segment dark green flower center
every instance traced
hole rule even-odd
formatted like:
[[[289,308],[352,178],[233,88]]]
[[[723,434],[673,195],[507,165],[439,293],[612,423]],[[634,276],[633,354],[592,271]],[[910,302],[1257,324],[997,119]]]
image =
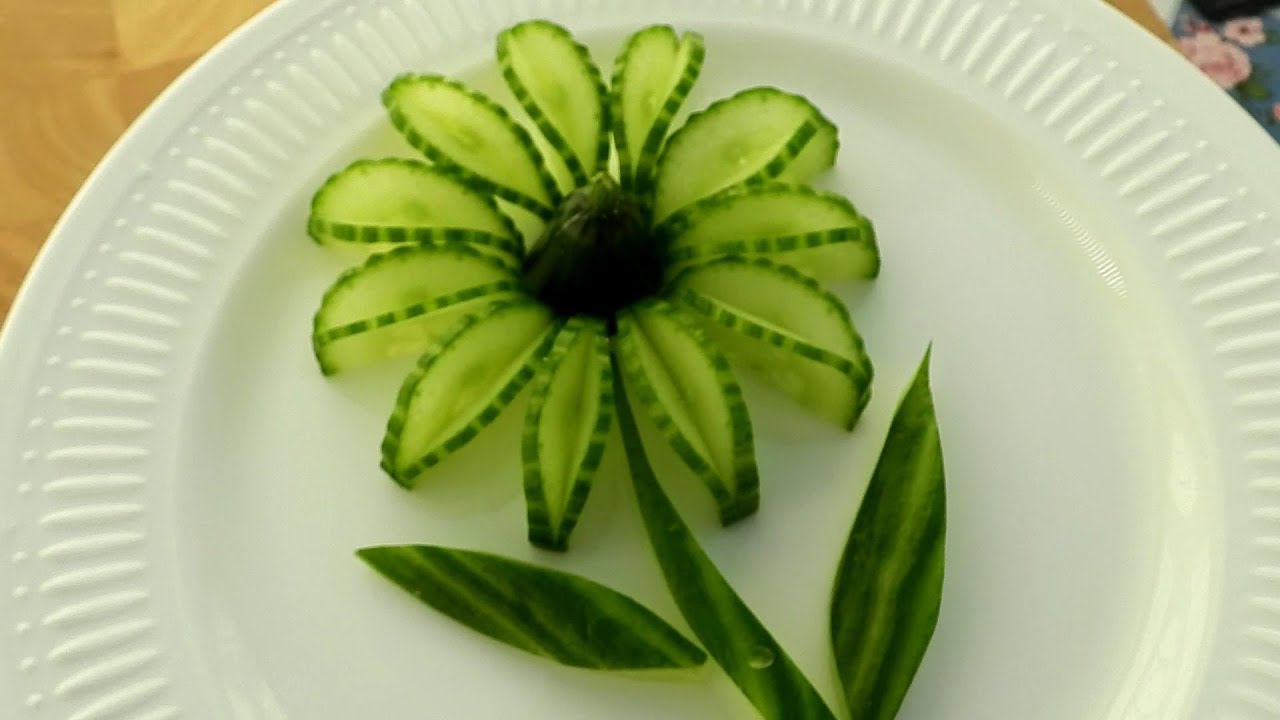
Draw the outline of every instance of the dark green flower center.
[[[531,293],[561,315],[586,314],[608,319],[619,310],[660,290],[663,278],[663,265],[657,242],[650,231],[647,212],[635,196],[623,190],[613,178],[601,172],[565,198],[548,223],[544,232],[524,263],[524,284]]]

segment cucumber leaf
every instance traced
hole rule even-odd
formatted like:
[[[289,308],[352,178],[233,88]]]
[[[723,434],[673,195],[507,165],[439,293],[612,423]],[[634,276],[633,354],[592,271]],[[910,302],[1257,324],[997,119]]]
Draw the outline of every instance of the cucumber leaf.
[[[839,565],[831,603],[830,630],[836,665],[847,703],[854,719],[889,720],[895,717],[929,644],[939,614],[943,581],[946,514],[943,459],[929,381],[929,352],[926,356],[898,408]]]
[[[766,720],[834,720],[834,716],[813,686],[715,567],[662,489],[646,457],[620,372],[615,360],[616,413],[644,526],[670,591],[680,611],[706,649]]]
[[[362,548],[356,554],[378,572],[426,604],[470,628],[509,645],[572,667],[609,670],[629,670],[697,667],[705,662],[706,654],[651,611],[630,598],[586,578],[486,553],[428,545],[400,545]]]

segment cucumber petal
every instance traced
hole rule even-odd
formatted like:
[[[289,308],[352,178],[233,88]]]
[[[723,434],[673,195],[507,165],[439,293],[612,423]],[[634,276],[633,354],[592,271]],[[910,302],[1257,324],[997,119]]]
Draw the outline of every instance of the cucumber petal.
[[[780,181],[801,184],[807,184],[822,173],[834,166],[839,149],[838,128],[827,118],[819,112],[812,120],[814,124],[814,133],[799,153],[789,160],[785,168],[774,177]]]
[[[929,356],[927,352],[915,377],[899,403],[877,465],[863,499],[837,569],[830,609],[830,636],[839,678],[852,717],[873,720],[894,719],[928,647],[939,615],[943,589],[946,521],[945,476],[942,451],[929,381]]]
[[[599,69],[584,46],[576,42],[565,28],[543,19],[518,24],[500,33],[497,42],[497,53],[503,76],[516,98],[548,142],[562,158],[576,186],[584,185],[595,172],[605,169],[609,153],[609,109],[604,81]]]
[[[532,138],[499,104],[459,83],[439,76],[406,74],[397,78],[383,91],[382,100],[393,124],[411,145],[421,151],[438,166],[456,175],[476,190],[490,193],[543,217],[549,217],[560,197],[559,189],[536,150]]]
[[[347,271],[328,289],[314,318],[312,339],[315,355],[325,375],[407,354],[423,352],[463,317],[497,301],[522,296],[521,286],[510,268],[478,252],[459,245],[427,244],[403,246],[370,257],[365,263]]]
[[[668,443],[691,470],[706,484],[717,504],[721,523],[728,525],[755,512],[759,504],[758,474],[754,452],[753,432],[747,407],[727,360],[688,314],[665,302],[651,298],[619,314],[616,340],[621,362],[634,393]]]
[[[522,446],[529,540],[534,544],[548,549],[563,550],[583,508],[602,458],[613,419],[614,392],[609,361],[609,344],[604,322],[576,316],[569,320],[557,336],[546,361],[546,368],[534,382],[527,414]]]
[[[700,73],[705,57],[705,45],[701,35],[690,32],[678,36],[671,26],[658,25],[645,28],[633,34],[615,60],[610,99],[612,109],[613,137],[618,153],[622,186],[644,196],[652,192],[654,167],[673,120],[691,91]]]
[[[448,336],[423,355],[415,369],[406,377],[393,410],[382,445],[382,467],[401,485],[412,488],[422,473],[462,447],[494,421],[531,379],[553,341],[556,324],[548,310],[532,300],[518,300],[491,307],[483,313],[469,316],[459,322]]]
[[[646,533],[674,601],[698,639],[765,720],[835,720],[835,716],[803,673],[714,565],[663,490],[646,457],[626,389],[617,394],[618,423]],[[614,371],[625,375],[624,367]]]
[[[583,577],[486,553],[426,545],[366,547],[356,552],[371,567],[422,602],[470,628],[513,647],[569,666],[601,670],[643,670],[697,667],[705,662],[706,654],[650,610],[629,597]]]
[[[746,90],[715,103],[695,114],[669,139],[658,163],[653,217],[658,223],[677,210],[730,186],[773,179],[803,182],[834,162],[834,127],[808,99],[769,87]],[[816,152],[805,152],[816,138],[818,144]]]
[[[841,427],[851,431],[870,397],[873,368],[844,304],[814,280],[794,269],[762,258],[727,257],[690,268],[672,282],[671,298],[706,320],[709,333],[727,352],[802,404]]]
[[[673,275],[682,266],[729,255],[763,255],[823,279],[871,278],[879,274],[880,258],[872,226],[845,197],[799,185],[770,183],[733,189],[705,198],[670,217],[657,231],[667,245],[668,264]]]
[[[313,197],[308,229],[316,240],[364,241],[362,234],[388,228],[454,228],[472,230],[515,241],[521,238],[512,222],[501,212],[488,194],[470,187],[455,174],[416,160],[397,158],[358,160],[327,179]]]

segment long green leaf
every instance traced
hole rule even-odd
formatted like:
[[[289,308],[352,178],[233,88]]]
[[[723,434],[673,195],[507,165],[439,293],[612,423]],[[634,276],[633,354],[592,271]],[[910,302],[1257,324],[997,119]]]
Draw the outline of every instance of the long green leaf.
[[[470,628],[512,646],[572,666],[592,669],[625,670],[697,667],[705,662],[706,654],[651,611],[630,598],[607,587],[578,576],[485,553],[426,545],[365,547],[356,554],[377,571],[426,604]]]
[[[946,512],[943,459],[929,381],[929,352],[926,356],[898,408],[838,568],[831,604],[830,631],[837,669],[851,715],[860,720],[889,720],[896,715],[928,646],[938,618],[943,584]]]
[[[633,482],[646,530],[670,591],[681,612],[703,645],[766,720],[834,720],[834,715],[796,665],[718,571],[662,489],[646,457],[615,356],[616,411]]]

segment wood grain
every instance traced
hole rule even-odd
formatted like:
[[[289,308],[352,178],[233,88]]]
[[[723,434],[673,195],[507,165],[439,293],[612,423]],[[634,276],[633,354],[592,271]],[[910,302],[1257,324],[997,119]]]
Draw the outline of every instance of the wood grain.
[[[263,0],[0,0],[0,105],[23,110],[0,115],[0,319],[6,316],[18,286],[57,218],[103,154],[153,98],[202,53],[270,2]]]
[[[0,321],[6,316],[20,281],[58,216],[100,158],[143,108],[192,61],[237,26],[267,5],[271,0],[0,0],[0,104],[23,111],[0,114]],[[1167,33],[1144,0],[1111,0],[1119,9],[1136,16],[1152,30]]]

